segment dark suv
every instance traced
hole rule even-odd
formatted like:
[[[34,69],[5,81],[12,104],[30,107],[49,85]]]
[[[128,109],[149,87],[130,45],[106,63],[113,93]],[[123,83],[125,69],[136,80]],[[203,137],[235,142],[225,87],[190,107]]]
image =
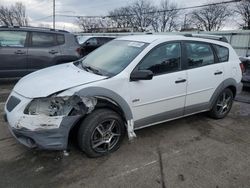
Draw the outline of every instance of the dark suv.
[[[240,59],[244,67],[244,71],[242,77],[242,81],[244,89],[245,88],[250,88],[250,58],[248,57],[240,57]]]
[[[115,37],[107,36],[86,36],[78,35],[77,37],[76,35],[79,44],[81,45],[81,49],[80,52],[82,56],[84,56],[88,54],[99,47],[112,40],[116,38]]]
[[[62,30],[58,30],[42,28],[28,27],[12,27],[2,26],[0,29],[0,78],[21,77],[31,72],[50,66],[76,60],[80,58],[79,49],[79,45],[74,35],[66,31]]]

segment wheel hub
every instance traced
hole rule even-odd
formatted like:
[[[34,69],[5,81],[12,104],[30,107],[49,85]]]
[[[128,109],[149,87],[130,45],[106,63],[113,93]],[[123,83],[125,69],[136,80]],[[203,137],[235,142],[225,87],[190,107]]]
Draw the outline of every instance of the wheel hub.
[[[105,141],[108,141],[109,142],[112,136],[112,133],[110,131],[106,132],[103,136],[103,140]]]

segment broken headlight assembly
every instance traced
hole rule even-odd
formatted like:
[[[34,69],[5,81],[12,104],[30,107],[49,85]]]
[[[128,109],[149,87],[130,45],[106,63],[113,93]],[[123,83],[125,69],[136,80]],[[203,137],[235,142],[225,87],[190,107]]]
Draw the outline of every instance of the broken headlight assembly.
[[[49,116],[55,116],[76,115],[84,115],[89,112],[93,110],[96,103],[97,102],[95,98],[80,97],[75,95],[68,97],[61,97],[53,96],[46,98],[40,98],[34,99],[29,103],[24,112],[25,114],[32,115],[41,115],[41,114]]]

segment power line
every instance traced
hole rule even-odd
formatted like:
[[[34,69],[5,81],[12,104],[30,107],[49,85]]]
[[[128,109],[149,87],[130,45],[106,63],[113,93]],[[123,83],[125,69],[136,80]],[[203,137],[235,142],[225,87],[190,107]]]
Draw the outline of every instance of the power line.
[[[168,9],[155,11],[145,12],[141,14],[149,14],[160,13],[164,12],[175,11],[191,9],[201,8],[209,6],[218,5],[234,3],[242,1],[243,0],[231,0],[229,1],[225,1],[216,3],[212,3],[201,5],[185,7],[172,9]],[[120,16],[118,17],[128,16],[132,16],[136,15],[135,13],[133,14],[124,14],[113,16],[92,16],[76,15],[72,15],[58,14],[55,16],[68,17],[74,17],[79,18],[83,17],[86,18],[110,18]]]
[[[50,16],[47,16],[35,19],[32,21],[38,21],[46,19],[52,17],[52,15],[48,15]]]

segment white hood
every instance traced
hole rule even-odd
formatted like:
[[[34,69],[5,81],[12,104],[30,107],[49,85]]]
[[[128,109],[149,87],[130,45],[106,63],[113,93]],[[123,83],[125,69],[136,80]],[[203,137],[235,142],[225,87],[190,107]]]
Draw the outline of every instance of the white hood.
[[[104,79],[107,77],[98,75],[82,70],[77,67],[72,63],[68,63],[66,64],[58,65],[40,70],[30,74],[21,79],[14,87],[14,91],[25,97],[32,98],[45,97],[54,93],[77,86]]]

